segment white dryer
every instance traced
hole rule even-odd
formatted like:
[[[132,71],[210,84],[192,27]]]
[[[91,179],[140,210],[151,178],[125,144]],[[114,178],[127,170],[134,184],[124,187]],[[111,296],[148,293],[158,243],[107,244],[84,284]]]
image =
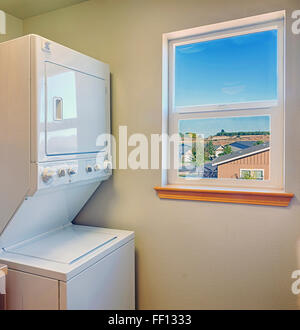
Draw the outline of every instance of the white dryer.
[[[134,309],[134,232],[75,225],[72,221],[102,181],[108,179],[112,173],[109,135],[110,131],[110,74],[108,65],[56,43],[35,35],[30,35],[0,44],[0,152],[1,156],[0,171],[0,262],[9,265],[8,277],[7,304],[9,309]]]

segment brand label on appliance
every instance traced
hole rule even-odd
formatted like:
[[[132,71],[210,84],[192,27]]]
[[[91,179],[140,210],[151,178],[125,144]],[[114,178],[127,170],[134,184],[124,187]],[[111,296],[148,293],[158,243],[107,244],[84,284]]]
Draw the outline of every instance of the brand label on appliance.
[[[51,46],[50,48],[51,43],[48,41],[42,41],[42,51],[46,52],[47,53],[51,53]]]

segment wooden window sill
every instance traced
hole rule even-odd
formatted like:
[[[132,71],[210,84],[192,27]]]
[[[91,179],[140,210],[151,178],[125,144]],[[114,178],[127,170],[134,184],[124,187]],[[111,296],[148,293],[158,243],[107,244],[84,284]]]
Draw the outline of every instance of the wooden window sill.
[[[156,187],[154,188],[158,194],[159,198],[168,199],[190,200],[197,201],[206,201],[215,202],[230,203],[253,204],[260,205],[283,206],[288,206],[294,194],[290,193],[280,192],[267,192],[257,191],[235,190],[227,190],[183,188],[179,187],[166,186],[164,187]]]

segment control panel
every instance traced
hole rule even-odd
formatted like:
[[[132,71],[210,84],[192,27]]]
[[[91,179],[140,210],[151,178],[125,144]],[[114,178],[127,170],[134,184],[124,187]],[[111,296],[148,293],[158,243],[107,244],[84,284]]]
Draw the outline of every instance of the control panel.
[[[44,163],[40,163],[38,167],[39,183],[39,188],[42,189],[58,186],[79,182],[84,183],[84,181],[95,181],[104,180],[108,178],[112,173],[111,162],[103,157],[99,157],[91,159],[82,159],[66,161],[50,162]]]

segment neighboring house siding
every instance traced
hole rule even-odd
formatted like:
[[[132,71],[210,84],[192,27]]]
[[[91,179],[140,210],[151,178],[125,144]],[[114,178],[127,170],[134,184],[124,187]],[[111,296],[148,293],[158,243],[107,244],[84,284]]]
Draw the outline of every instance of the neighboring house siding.
[[[263,152],[262,152],[246,157],[248,156],[233,161],[229,161],[226,163],[218,165],[218,178],[240,178],[240,169],[264,169],[264,180],[269,180],[269,161],[270,151],[268,150]]]

